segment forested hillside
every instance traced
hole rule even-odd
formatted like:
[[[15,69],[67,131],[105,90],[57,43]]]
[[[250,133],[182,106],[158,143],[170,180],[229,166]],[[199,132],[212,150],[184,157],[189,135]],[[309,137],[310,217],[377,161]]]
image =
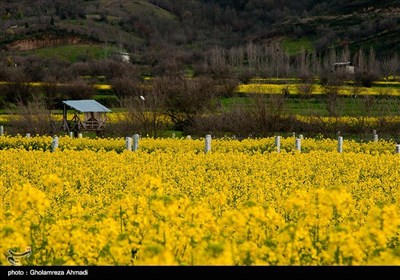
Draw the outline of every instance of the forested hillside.
[[[400,1],[321,1],[315,0],[305,1],[274,0],[262,1],[258,0],[224,1],[205,0],[201,1],[171,1],[167,0],[133,1],[128,0],[110,1],[75,1],[60,0],[56,1],[42,0],[36,1],[19,0],[15,1],[2,1],[0,5],[1,22],[0,29],[0,49],[14,53],[48,46],[87,42],[126,51],[135,55],[138,62],[154,65],[171,55],[171,51],[185,63],[194,63],[204,51],[217,46],[229,49],[235,47],[244,46],[250,42],[260,43],[281,41],[286,38],[289,45],[300,39],[305,48],[312,49],[321,52],[332,47],[340,47],[347,43],[354,52],[360,47],[368,48],[373,45],[377,54],[387,55],[395,51],[399,51],[399,13]],[[82,53],[78,58],[82,60],[86,54]],[[96,56],[102,56],[94,51]]]

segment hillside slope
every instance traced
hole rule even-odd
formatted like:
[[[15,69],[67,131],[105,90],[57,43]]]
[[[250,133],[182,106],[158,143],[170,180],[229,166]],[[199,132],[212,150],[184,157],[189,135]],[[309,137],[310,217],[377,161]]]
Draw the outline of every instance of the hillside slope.
[[[263,1],[252,0],[230,1],[197,0],[183,1],[154,0],[150,1],[138,0],[100,0],[94,1],[38,0],[33,6],[29,0],[17,0],[15,1],[1,1],[0,8],[1,21],[0,30],[0,49],[7,54],[23,54],[30,50],[41,48],[75,44],[91,44],[104,47],[113,47],[115,51],[126,51],[136,56],[136,61],[140,63],[155,64],[162,57],[171,53],[184,53],[191,52],[190,57],[182,55],[181,59],[195,59],[200,54],[216,46],[220,46],[228,49],[239,46],[244,46],[250,42],[270,42],[286,38],[290,40],[306,42],[308,47],[322,53],[330,48],[348,45],[353,52],[361,47],[367,49],[372,46],[378,55],[389,55],[400,51],[400,12],[400,1],[366,1],[362,0],[350,1],[337,0],[333,1],[306,0],[300,1],[277,0]]]

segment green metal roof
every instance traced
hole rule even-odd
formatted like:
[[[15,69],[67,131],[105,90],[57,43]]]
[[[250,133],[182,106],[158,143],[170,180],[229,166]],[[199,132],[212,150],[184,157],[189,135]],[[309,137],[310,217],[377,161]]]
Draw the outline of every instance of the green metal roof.
[[[111,112],[111,110],[106,107],[98,102],[94,100],[69,100],[65,101],[62,101],[63,103],[79,112],[84,112],[82,113],[89,112]]]

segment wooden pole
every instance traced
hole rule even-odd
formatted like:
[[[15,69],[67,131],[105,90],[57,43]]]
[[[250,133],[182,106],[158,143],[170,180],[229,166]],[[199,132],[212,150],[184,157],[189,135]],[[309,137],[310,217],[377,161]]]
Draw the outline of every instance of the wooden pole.
[[[296,138],[295,141],[295,147],[297,151],[301,152],[301,139],[300,138]]]
[[[134,134],[133,137],[133,151],[137,151],[139,147],[139,134]]]
[[[51,152],[55,152],[57,150],[58,146],[58,136],[54,136],[56,137],[53,137],[51,145]]]
[[[343,149],[343,137],[341,136],[338,137],[338,142],[337,151],[340,153],[342,153]]]
[[[125,141],[126,145],[126,150],[131,151],[132,151],[132,138],[130,137],[126,137],[126,143]]]
[[[276,136],[275,139],[275,145],[278,153],[280,152],[281,138],[281,136]]]
[[[205,138],[205,152],[206,154],[211,151],[211,141],[212,139],[210,134],[207,134]]]

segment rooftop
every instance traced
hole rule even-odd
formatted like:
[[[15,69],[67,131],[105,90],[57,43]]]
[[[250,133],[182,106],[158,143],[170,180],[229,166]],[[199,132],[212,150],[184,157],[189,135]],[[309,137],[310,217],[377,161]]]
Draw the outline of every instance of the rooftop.
[[[94,100],[69,100],[65,101],[62,101],[63,103],[79,112],[84,112],[82,113],[89,112],[111,112],[111,110],[106,107],[98,102]]]

